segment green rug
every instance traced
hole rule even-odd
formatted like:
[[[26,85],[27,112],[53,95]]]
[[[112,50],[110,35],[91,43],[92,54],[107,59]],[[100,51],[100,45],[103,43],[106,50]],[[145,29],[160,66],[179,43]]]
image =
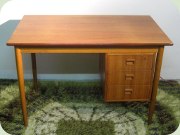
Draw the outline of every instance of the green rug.
[[[32,88],[32,81],[26,81],[26,92],[29,126],[25,129],[23,125],[22,115],[20,102],[18,85],[16,80],[0,80],[0,122],[5,131],[14,135],[58,135],[166,135],[175,131],[179,125],[180,119],[180,85],[175,81],[160,81],[155,114],[153,118],[153,123],[150,125],[147,124],[148,103],[144,102],[135,102],[113,103],[103,103],[103,92],[99,82],[73,82],[51,81],[40,81],[39,85],[40,85],[38,92],[35,92]]]

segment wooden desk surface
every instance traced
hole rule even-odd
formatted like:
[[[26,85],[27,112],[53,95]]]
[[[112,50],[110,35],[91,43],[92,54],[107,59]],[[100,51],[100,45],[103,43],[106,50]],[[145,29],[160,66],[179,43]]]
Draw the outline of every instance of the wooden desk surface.
[[[96,15],[95,16],[89,15],[78,15],[74,16],[70,15],[65,16],[57,15],[27,15],[21,20],[12,36],[7,43],[7,45],[16,46],[61,46],[65,47],[82,46],[95,46],[99,47],[110,46],[152,46],[156,45],[160,46],[167,45],[172,45],[171,41],[163,32],[153,20],[150,16],[110,16],[100,15],[102,16]]]

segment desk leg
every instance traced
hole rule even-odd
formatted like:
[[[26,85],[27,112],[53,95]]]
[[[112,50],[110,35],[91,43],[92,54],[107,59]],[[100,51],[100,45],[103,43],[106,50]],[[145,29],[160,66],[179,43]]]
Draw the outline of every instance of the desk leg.
[[[163,55],[164,49],[164,47],[160,47],[158,50],[158,52],[156,60],[155,72],[154,76],[153,87],[151,98],[151,100],[149,106],[149,112],[148,123],[150,124],[152,121],[152,117],[155,109],[156,99],[157,92],[158,88],[158,86],[160,75],[161,68]]]
[[[35,90],[36,92],[38,88],[37,81],[37,74],[36,61],[36,54],[35,53],[31,53],[32,69],[33,75],[33,86]]]
[[[28,123],[27,113],[26,104],[25,89],[24,82],[23,67],[22,54],[20,49],[19,48],[15,48],[15,53],[16,61],[17,71],[19,86],[20,94],[21,98],[22,110],[24,122],[25,127],[27,127]]]

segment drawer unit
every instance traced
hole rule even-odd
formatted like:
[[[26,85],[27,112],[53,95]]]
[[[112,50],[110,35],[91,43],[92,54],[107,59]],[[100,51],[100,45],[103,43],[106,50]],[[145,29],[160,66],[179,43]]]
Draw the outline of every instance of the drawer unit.
[[[133,52],[129,53],[123,52],[119,52],[121,53],[112,53],[106,54],[105,61],[105,85],[106,83],[105,90],[105,101],[111,102],[116,101],[147,101],[150,99],[151,95],[153,78],[154,74],[154,68],[156,53],[154,52]]]

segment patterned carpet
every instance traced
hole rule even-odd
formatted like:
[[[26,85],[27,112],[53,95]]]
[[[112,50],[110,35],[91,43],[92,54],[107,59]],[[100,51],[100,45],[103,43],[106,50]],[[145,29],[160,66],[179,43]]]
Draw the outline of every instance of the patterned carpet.
[[[25,129],[23,125],[22,115],[20,102],[18,85],[16,80],[0,80],[0,122],[5,131],[14,135],[22,135],[20,134],[29,135],[166,135],[175,131],[180,121],[180,85],[175,81],[160,81],[155,114],[153,118],[153,123],[150,125],[147,124],[147,118],[148,104],[145,102],[135,102],[113,103],[104,103],[102,95],[103,95],[102,89],[99,82],[73,82],[51,81],[42,81],[38,84],[40,85],[38,92],[35,92],[32,88],[32,81],[26,81],[26,93],[29,122],[29,126]]]

